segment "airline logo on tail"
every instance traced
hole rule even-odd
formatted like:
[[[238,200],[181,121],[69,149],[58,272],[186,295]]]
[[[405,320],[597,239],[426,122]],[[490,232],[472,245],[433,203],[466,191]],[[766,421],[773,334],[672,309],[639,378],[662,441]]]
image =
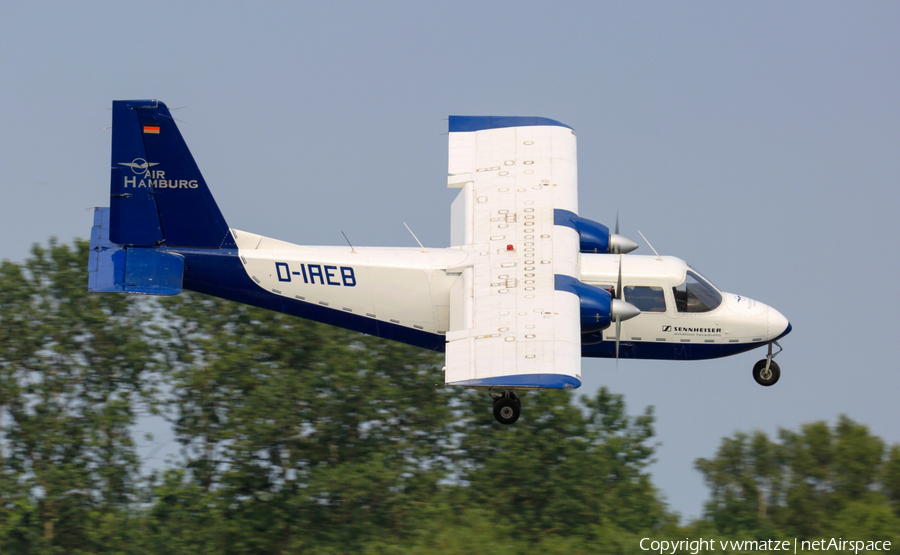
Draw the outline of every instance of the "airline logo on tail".
[[[136,158],[130,163],[119,163],[119,165],[130,167],[135,174],[140,175],[145,174],[150,167],[158,165],[158,163],[151,163],[141,158]]]
[[[117,164],[131,168],[136,176],[124,176],[123,188],[145,188],[196,189],[198,186],[198,180],[171,180],[165,178],[165,172],[161,170],[151,170],[150,168],[160,164],[149,162],[141,158],[137,158],[129,163],[119,163]]]

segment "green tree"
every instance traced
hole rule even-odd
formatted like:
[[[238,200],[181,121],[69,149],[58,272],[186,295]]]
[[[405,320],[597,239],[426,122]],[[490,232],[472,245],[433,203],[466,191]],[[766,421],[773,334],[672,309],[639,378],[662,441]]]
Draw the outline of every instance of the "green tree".
[[[884,468],[882,481],[885,488],[885,493],[896,514],[900,517],[900,445],[895,444],[891,447],[887,462]]]
[[[662,525],[669,519],[645,470],[652,457],[653,416],[650,408],[640,417],[628,417],[622,397],[601,388],[594,397],[583,397],[584,408],[574,405],[570,392],[541,391],[523,396],[524,414],[514,426],[505,427],[491,420],[483,398],[472,404],[463,447],[467,454],[469,470],[465,473],[472,502],[489,509],[498,521],[512,526],[517,536],[537,541],[549,534],[560,536],[583,536],[597,540],[618,530],[634,533]]]
[[[417,519],[419,504],[428,502],[447,473],[446,464],[454,426],[451,399],[460,392],[442,387],[442,355],[280,314],[194,294],[185,294],[164,303],[168,316],[167,326],[177,339],[172,350],[172,416],[187,460],[183,484],[194,494],[182,498],[212,502],[225,524],[215,532],[222,552],[263,552],[298,549],[314,544],[361,545],[367,538],[406,534]],[[169,480],[166,490],[171,497],[174,484]],[[157,511],[155,518],[160,522],[165,517]]]
[[[885,447],[881,439],[870,434],[867,428],[842,415],[833,431],[824,421],[803,425],[799,433],[786,430],[779,431],[783,449],[784,465],[790,478],[786,485],[785,498],[786,511],[782,518],[787,525],[801,535],[808,536],[820,533],[825,525],[849,503],[870,495],[877,486]]]
[[[777,509],[782,500],[781,448],[760,431],[753,434],[738,433],[732,438],[724,438],[715,459],[697,459],[696,467],[703,474],[712,492],[712,497],[706,508],[708,518],[712,520],[719,531],[731,533],[741,530],[759,530],[767,527],[769,512]]]
[[[705,517],[719,533],[755,532],[772,537],[791,537],[812,538],[827,534],[853,534],[889,540],[896,538],[900,527],[900,518],[890,509],[895,500],[899,447],[895,446],[888,453],[882,440],[869,432],[868,428],[842,415],[833,428],[825,422],[805,423],[799,431],[779,430],[779,442],[773,442],[761,431],[751,436],[743,433],[724,439],[714,459],[697,459],[696,464],[711,489],[711,498],[706,506]]]
[[[660,523],[664,513],[644,469],[651,455],[652,416],[627,417],[622,399],[605,391],[576,409],[568,393],[528,395],[526,416],[514,428],[499,427],[491,417],[486,396],[469,390],[443,387],[442,355],[192,293],[165,299],[85,292],[88,245],[78,241],[74,248],[52,242],[48,248],[36,247],[26,264],[0,264],[0,549],[4,553],[249,553],[312,551],[316,553],[462,551],[511,551],[530,546],[546,552],[581,552],[601,544],[609,552],[626,552],[637,531]],[[138,416],[164,405],[183,448],[183,459],[143,480],[131,434]],[[521,506],[511,513],[507,501]]]
[[[166,301],[167,325],[177,340],[171,351],[172,417],[186,457],[185,472],[167,474],[157,488],[152,518],[158,539],[174,535],[185,552],[215,545],[218,552],[235,553],[306,549],[341,552],[394,545],[425,547],[446,541],[448,528],[466,532],[470,518],[484,519],[496,531],[509,530],[522,541],[549,549],[556,537],[571,547],[580,536],[618,546],[630,545],[634,533],[670,522],[645,470],[652,455],[652,412],[629,418],[622,397],[603,390],[577,408],[569,393],[546,391],[525,396],[527,411],[517,425],[507,428],[493,421],[488,396],[469,390],[443,387],[443,355],[201,295],[183,295]],[[208,515],[206,532],[202,521],[186,527],[193,513]]]
[[[144,396],[151,397],[154,387],[151,377],[157,368],[150,311],[134,299],[116,295],[88,295],[85,288],[88,243],[77,242],[74,248],[51,241],[48,248],[34,246],[31,257],[22,266],[3,261],[0,273],[0,397],[2,441],[0,511],[0,543],[3,552],[81,553],[95,551],[103,546],[121,544],[135,496],[139,469],[131,433],[140,406],[146,411],[149,405],[137,402]]]

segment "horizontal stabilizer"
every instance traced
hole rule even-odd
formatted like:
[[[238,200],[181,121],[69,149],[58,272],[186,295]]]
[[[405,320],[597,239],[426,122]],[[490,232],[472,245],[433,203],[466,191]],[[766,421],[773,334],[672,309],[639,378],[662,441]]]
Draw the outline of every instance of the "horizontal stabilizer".
[[[94,225],[92,229],[90,249],[88,291],[93,292],[123,292],[154,295],[175,295],[182,291],[184,263],[182,256],[153,248],[125,248],[109,241],[109,230],[110,208],[96,208],[94,216]]]

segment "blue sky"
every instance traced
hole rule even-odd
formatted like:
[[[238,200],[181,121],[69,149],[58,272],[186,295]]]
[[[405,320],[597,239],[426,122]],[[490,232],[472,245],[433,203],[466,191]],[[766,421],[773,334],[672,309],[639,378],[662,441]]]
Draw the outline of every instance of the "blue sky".
[[[175,109],[180,127],[230,226],[302,244],[343,244],[342,230],[355,245],[416,246],[401,222],[407,222],[426,247],[448,245],[451,191],[446,188],[448,114],[544,116],[561,121],[578,130],[580,215],[612,225],[618,211],[623,234],[637,240],[640,229],[660,252],[685,258],[722,288],[773,305],[790,319],[795,330],[782,341],[780,384],[764,389],[753,382],[749,369],[764,352],[695,363],[585,360],[585,393],[603,384],[625,395],[633,413],[655,405],[659,446],[653,477],[675,510],[689,517],[700,514],[707,491],[692,460],[712,456],[722,437],[740,430],[775,430],[845,413],[890,442],[900,442],[900,377],[894,349],[900,299],[897,293],[900,165],[900,35],[900,4],[889,2],[690,2],[335,2],[195,3],[191,2],[19,3],[6,6],[0,25],[0,191],[0,258],[23,261],[33,242],[89,236],[92,206],[108,206],[110,102],[114,99],[159,98]]]

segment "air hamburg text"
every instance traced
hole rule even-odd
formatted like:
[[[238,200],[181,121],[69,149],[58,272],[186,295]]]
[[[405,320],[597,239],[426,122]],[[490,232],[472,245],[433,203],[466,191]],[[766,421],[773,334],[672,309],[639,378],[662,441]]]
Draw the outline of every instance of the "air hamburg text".
[[[124,176],[124,188],[139,188],[143,187],[156,188],[169,188],[176,189],[183,188],[196,189],[198,186],[198,180],[171,180],[165,178],[165,172],[161,170],[147,170],[143,176]]]

